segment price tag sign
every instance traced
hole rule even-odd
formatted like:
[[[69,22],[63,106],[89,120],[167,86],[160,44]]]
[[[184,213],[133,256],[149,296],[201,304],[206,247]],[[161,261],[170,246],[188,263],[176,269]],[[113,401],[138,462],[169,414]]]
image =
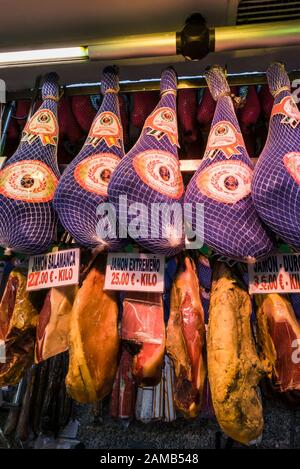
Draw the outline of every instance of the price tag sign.
[[[270,293],[274,292],[281,293],[300,293],[300,253],[294,253],[292,254],[281,254],[273,255],[261,261],[248,265],[249,279],[249,293],[253,294]]]
[[[73,249],[63,250],[40,255],[30,256],[29,261],[27,281],[27,291],[37,290],[68,285],[78,284],[79,280],[80,256],[80,248],[75,248]]]
[[[151,292],[164,292],[164,278],[165,258],[161,255],[138,253],[108,253],[104,290],[117,290],[128,291]]]

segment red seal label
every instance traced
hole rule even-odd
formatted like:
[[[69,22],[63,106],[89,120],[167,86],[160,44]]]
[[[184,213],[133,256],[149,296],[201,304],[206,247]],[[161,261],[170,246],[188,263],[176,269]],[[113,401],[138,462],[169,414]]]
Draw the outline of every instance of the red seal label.
[[[86,144],[88,145],[97,146],[99,142],[103,139],[108,147],[116,146],[121,148],[121,141],[123,137],[122,127],[118,117],[112,112],[106,111],[97,116],[93,122],[88,137]]]
[[[171,198],[178,199],[183,195],[184,190],[182,178],[179,165],[179,162],[175,156],[168,152],[157,150],[149,150],[138,154],[133,159],[133,165],[136,172],[143,182],[156,191]]]
[[[241,153],[238,149],[238,145],[239,146],[245,147],[244,141],[242,136],[230,122],[226,121],[220,121],[212,127],[210,132],[206,149],[204,157],[212,159],[216,156],[218,151],[222,151],[225,157],[229,159],[234,155],[238,155]]]
[[[286,168],[289,173],[298,184],[300,185],[300,152],[291,152],[286,154],[283,158],[283,162]]]
[[[47,165],[40,161],[36,160],[25,161],[16,162],[3,168],[0,172],[0,194],[1,194],[12,199],[35,203],[46,202],[52,200],[58,181],[57,177]]]
[[[58,137],[58,125],[57,120],[53,112],[48,109],[39,109],[26,124],[23,132],[23,136],[21,141],[27,142],[31,145],[37,138],[40,138],[41,142],[44,146],[49,144],[52,145],[56,145]]]
[[[153,112],[145,121],[144,127],[149,127],[150,129],[147,134],[155,137],[159,141],[163,136],[167,136],[170,142],[174,145],[178,145],[177,119],[176,114],[172,108],[166,107],[161,107]]]
[[[115,155],[107,153],[101,153],[89,157],[78,164],[74,171],[74,176],[77,182],[87,191],[106,197],[108,185],[111,175],[120,161],[119,157]]]
[[[222,203],[233,204],[244,198],[250,194],[251,190],[252,169],[247,165],[240,161],[233,160],[229,162],[225,161],[217,162],[206,168],[198,175],[196,183],[201,193],[210,198]]]
[[[281,121],[282,124],[290,125],[292,128],[296,128],[300,121],[300,113],[296,104],[291,96],[285,96],[279,103],[274,105],[272,111],[271,117],[280,114],[284,116]]]

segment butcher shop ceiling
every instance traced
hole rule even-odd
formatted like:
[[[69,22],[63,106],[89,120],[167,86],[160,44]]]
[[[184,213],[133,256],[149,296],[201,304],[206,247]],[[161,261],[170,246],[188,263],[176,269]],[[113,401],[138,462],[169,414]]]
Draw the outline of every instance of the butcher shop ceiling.
[[[295,0],[286,1],[276,0],[184,0],[149,0],[137,1],[111,0],[107,2],[96,0],[54,0],[42,3],[37,0],[0,0],[0,4],[5,14],[5,21],[1,23],[0,38],[0,53],[27,50],[74,47],[86,45],[93,46],[111,38],[153,33],[182,31],[186,20],[193,12],[201,12],[209,27],[222,27],[253,23],[258,25],[266,21],[300,20],[300,2]],[[199,62],[188,61],[181,55],[134,59],[112,60],[121,66],[121,80],[135,80],[159,77],[162,67],[166,64],[173,64],[180,76],[195,76],[201,74],[207,66],[216,63],[227,67],[230,73],[243,73],[255,71],[265,71],[267,64],[274,60],[283,60],[288,70],[299,70],[300,45],[281,46],[210,53]],[[17,90],[32,87],[37,74],[42,74],[54,69],[59,73],[61,84],[83,83],[98,81],[101,69],[106,65],[108,61],[98,60],[96,61],[80,61],[70,64],[65,63],[41,65],[37,67],[7,68],[0,69],[0,77],[6,81],[8,90]]]

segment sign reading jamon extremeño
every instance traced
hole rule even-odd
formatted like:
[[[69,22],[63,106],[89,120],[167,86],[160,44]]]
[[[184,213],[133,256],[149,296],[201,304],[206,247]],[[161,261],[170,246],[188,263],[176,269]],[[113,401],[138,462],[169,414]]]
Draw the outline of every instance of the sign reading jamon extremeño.
[[[164,292],[164,271],[165,261],[164,256],[151,254],[137,253],[108,253],[104,290],[111,290],[133,291],[146,292]]]

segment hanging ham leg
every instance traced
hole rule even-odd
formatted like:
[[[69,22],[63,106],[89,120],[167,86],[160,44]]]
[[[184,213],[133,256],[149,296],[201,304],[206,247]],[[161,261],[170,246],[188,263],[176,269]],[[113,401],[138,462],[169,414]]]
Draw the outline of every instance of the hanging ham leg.
[[[225,264],[217,263],[214,271],[210,305],[207,347],[208,357],[208,373],[214,410],[221,429],[230,437],[245,444],[257,439],[261,435],[263,428],[263,417],[261,400],[257,391],[258,384],[264,373],[265,369],[256,352],[255,344],[252,335],[250,319],[252,308],[249,294],[239,286],[236,280]]]
[[[0,305],[0,341],[5,348],[5,363],[0,363],[0,386],[10,385],[14,385],[18,383],[22,377],[26,369],[32,364],[34,355],[34,348],[35,328],[37,320],[37,311],[31,301],[31,297],[26,290],[26,277],[20,271],[12,271],[9,277]]]
[[[117,326],[118,310],[116,294],[112,292],[104,292],[104,264],[103,259],[97,259],[94,265],[84,281],[76,296],[72,310],[69,349],[70,357],[69,368],[66,380],[67,391],[73,399],[83,403],[94,402],[102,399],[110,393],[116,375],[119,349],[119,339]]]
[[[195,417],[199,411],[200,407],[206,373],[206,366],[204,354],[205,334],[204,314],[200,298],[199,285],[194,262],[186,256],[183,267],[181,264],[171,292],[171,309],[167,332],[167,352],[174,362],[176,379],[175,384],[175,401],[177,408],[183,412],[186,417]]]
[[[300,339],[300,326],[295,315],[291,304],[285,296],[273,293],[265,295],[255,295],[255,300],[258,306],[257,315],[258,328],[257,329],[259,343],[263,359],[267,361],[271,370],[270,374],[273,378],[276,387],[282,392],[290,390],[300,390],[300,368],[299,361]]]

